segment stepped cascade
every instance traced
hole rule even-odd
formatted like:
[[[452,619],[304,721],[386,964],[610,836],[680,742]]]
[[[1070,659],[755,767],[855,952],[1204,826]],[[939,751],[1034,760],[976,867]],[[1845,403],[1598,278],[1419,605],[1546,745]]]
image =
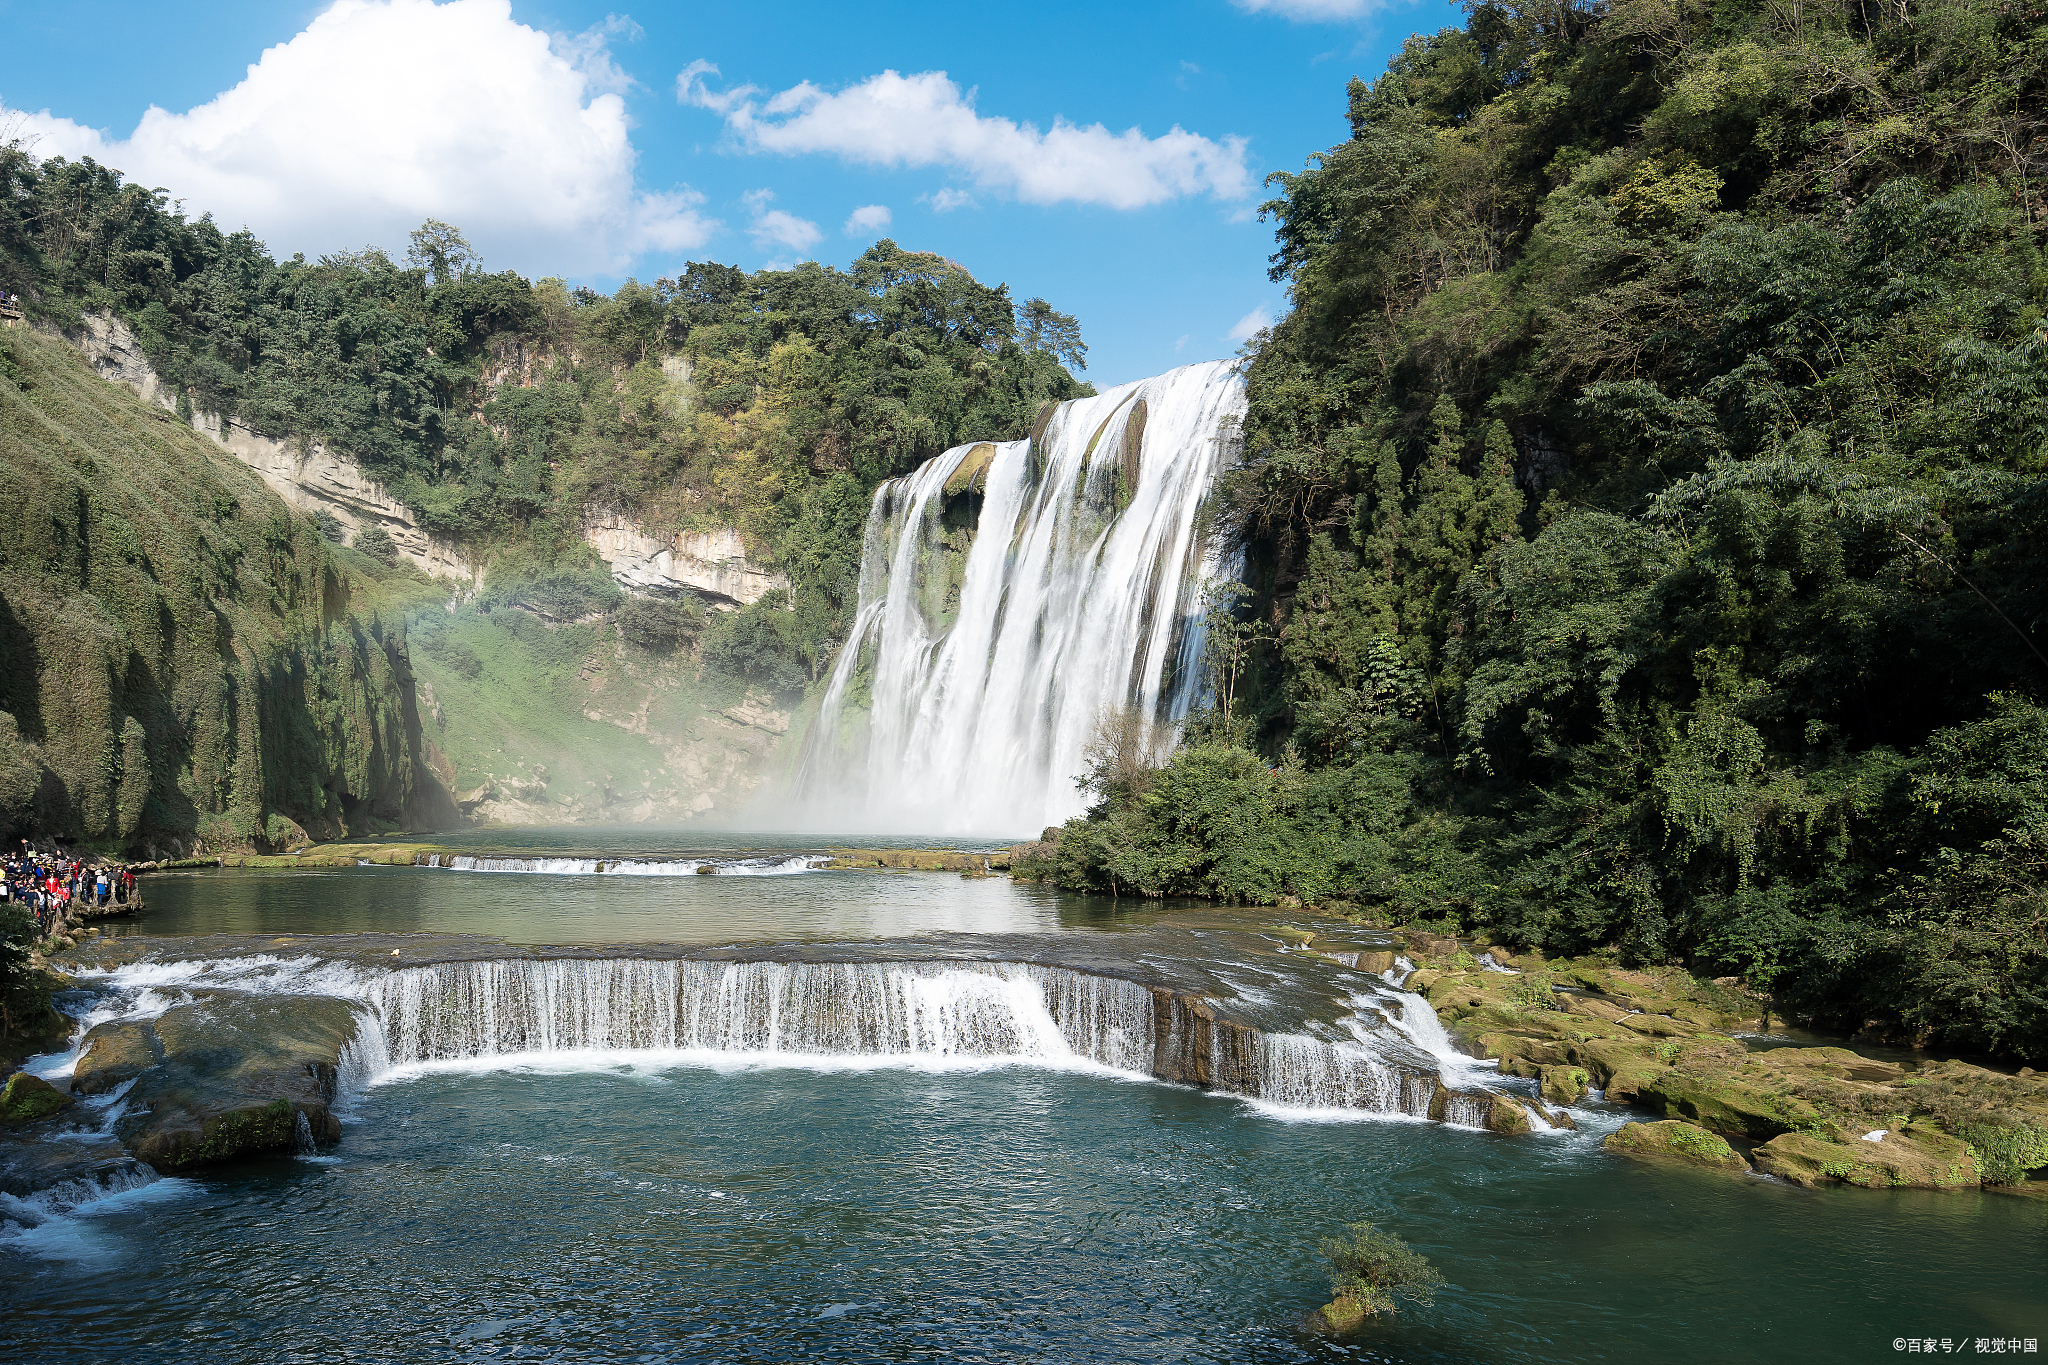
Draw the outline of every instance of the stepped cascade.
[[[1205,589],[1220,567],[1200,528],[1200,506],[1236,450],[1245,392],[1233,362],[1198,364],[1047,410],[1029,440],[958,446],[878,490],[866,528],[856,623],[833,671],[795,785],[814,819],[837,826],[1010,834],[1066,819],[1083,808],[1073,780],[1082,769],[1084,748],[1105,708],[1133,707],[1157,723],[1178,721],[1200,697]]]
[[[1193,1085],[1299,1109],[1344,1110],[1483,1123],[1488,1094],[1446,1088],[1439,1077],[1463,1070],[1460,1059],[1434,1050],[1434,1014],[1421,998],[1379,983],[1349,998],[1350,1011],[1321,1021],[1285,1011],[1254,1024],[1244,1002],[1064,966],[1006,960],[798,961],[611,956],[465,958],[385,969],[328,959],[257,957],[141,963],[97,975],[99,996],[61,1073],[97,1047],[99,1034],[196,1010],[210,1020],[270,1009],[283,996],[354,1018],[349,1038],[326,1063],[328,1100],[418,1066],[542,1058],[603,1066],[627,1052],[689,1063],[948,1065],[1009,1062],[1053,1069],[1091,1069]]]
[[[374,974],[361,987],[373,1011],[344,1069],[365,1083],[396,1067],[532,1053],[615,1052],[711,1053],[753,1059],[1019,1060],[1052,1067],[1086,1065],[1189,1083],[1291,1106],[1426,1115],[1437,1092],[1436,1060],[1415,1048],[1400,1030],[1335,1039],[1265,1031],[1225,1022],[1188,997],[1113,977],[1022,963],[747,962],[609,959],[467,961]],[[1429,1008],[1412,996],[1397,996],[1412,1012]]]

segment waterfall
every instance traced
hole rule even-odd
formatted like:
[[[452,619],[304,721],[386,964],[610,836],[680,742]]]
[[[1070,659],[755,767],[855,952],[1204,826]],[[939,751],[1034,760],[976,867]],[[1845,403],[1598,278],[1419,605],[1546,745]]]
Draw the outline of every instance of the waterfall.
[[[1115,979],[1017,964],[941,963],[791,963],[604,959],[543,961],[509,960],[451,963],[390,973],[368,981],[366,993],[381,1023],[380,1058],[388,1067],[513,1054],[582,1051],[711,1052],[762,1057],[1019,1058],[1050,1062],[1081,1060],[1124,1070],[1149,1071],[1152,1058],[1152,999],[1146,988]]]
[[[554,875],[604,874],[618,876],[666,877],[711,874],[734,876],[780,876],[806,873],[831,860],[823,855],[784,855],[666,860],[499,856],[438,853],[419,853],[414,856],[414,865],[460,871]]]
[[[831,675],[796,778],[796,789],[814,820],[840,826],[955,833],[1022,833],[1065,819],[1083,808],[1073,780],[1098,717],[1107,707],[1133,707],[1154,722],[1176,722],[1199,697],[1204,591],[1218,565],[1198,526],[1200,506],[1234,452],[1245,396],[1235,366],[1219,360],[1066,403],[1043,415],[1030,440],[956,447],[877,491],[866,530],[855,625]]]
[[[551,1054],[632,1052],[708,1054],[755,1060],[1027,1061],[1044,1066],[1094,1066],[1191,1083],[1289,1107],[1427,1116],[1437,1077],[1424,1066],[1375,1051],[1371,1041],[1327,1040],[1300,1034],[1273,1034],[1220,1022],[1195,999],[1092,973],[1020,963],[800,963],[617,959],[514,960],[445,963],[374,974],[361,987],[370,1012],[341,1069],[346,1085],[367,1085],[396,1069],[428,1063]]]

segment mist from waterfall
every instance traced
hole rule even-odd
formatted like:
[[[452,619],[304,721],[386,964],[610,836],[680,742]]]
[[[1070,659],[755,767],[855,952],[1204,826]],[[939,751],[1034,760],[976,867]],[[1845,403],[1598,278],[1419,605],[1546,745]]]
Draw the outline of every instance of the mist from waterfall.
[[[1200,699],[1205,589],[1218,570],[1216,549],[1200,531],[1201,504],[1235,454],[1246,399],[1234,362],[1197,364],[1057,407],[1028,440],[958,446],[877,490],[866,531],[856,621],[831,676],[795,778],[800,818],[820,826],[927,833],[1027,835],[1080,812],[1084,748],[1104,710],[1130,707],[1156,722],[1175,723]]]

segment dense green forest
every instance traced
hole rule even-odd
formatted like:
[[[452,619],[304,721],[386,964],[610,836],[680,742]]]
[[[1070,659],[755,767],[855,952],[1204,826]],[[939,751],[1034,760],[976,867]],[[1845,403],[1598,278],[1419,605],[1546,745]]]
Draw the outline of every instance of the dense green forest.
[[[844,271],[814,263],[757,273],[701,262],[648,286],[630,279],[612,295],[486,269],[456,227],[431,221],[412,234],[402,263],[380,248],[277,262],[249,232],[225,233],[207,216],[188,222],[164,197],[90,161],[38,160],[17,146],[0,148],[0,288],[23,296],[35,322],[62,330],[97,309],[126,320],[186,410],[227,415],[266,436],[324,438],[354,457],[434,531],[488,564],[500,595],[540,591],[565,608],[588,585],[591,608],[610,605],[579,534],[588,513],[627,512],[653,532],[736,526],[757,558],[792,581],[792,611],[719,622],[718,656],[786,688],[818,673],[854,605],[862,529],[873,486],[964,440],[1023,436],[1043,403],[1093,391],[1073,377],[1087,355],[1076,321],[1037,298],[1020,304],[946,259],[879,242]]]
[[[1289,284],[1292,310],[1250,349],[1247,459],[1222,492],[1218,523],[1245,551],[1244,591],[1219,600],[1210,645],[1219,698],[1162,768],[1112,726],[1093,752],[1094,810],[1065,829],[1048,873],[1073,886],[1353,906],[1362,915],[1483,930],[1507,943],[1741,975],[1803,1018],[1957,1045],[2048,1056],[2048,319],[2048,182],[2048,27],[2037,8],[1988,0],[1879,4],[1855,0],[1551,0],[1470,5],[1466,26],[1412,39],[1379,79],[1349,85],[1349,136],[1294,174],[1275,175],[1273,277]]]

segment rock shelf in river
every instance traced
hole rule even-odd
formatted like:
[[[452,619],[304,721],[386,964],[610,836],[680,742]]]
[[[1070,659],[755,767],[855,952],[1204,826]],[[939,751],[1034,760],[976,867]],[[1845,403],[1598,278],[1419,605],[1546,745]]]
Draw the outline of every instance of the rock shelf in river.
[[[1109,1069],[1300,1109],[1359,1110],[1522,1132],[1529,1111],[1488,1087],[1445,1083],[1441,1062],[1396,1021],[1428,1009],[1375,975],[1250,935],[1242,943],[1174,929],[1113,935],[949,935],[930,940],[696,948],[656,945],[591,948],[520,947],[490,938],[421,935],[215,936],[187,939],[128,938],[83,946],[59,964],[78,975],[71,1007],[87,1025],[69,1063],[47,1074],[99,1109],[78,1161],[105,1164],[109,1144],[165,1173],[339,1136],[334,1104],[347,1089],[417,1065],[543,1055],[640,1053],[804,1065],[852,1060],[932,1065],[1004,1063]]]

